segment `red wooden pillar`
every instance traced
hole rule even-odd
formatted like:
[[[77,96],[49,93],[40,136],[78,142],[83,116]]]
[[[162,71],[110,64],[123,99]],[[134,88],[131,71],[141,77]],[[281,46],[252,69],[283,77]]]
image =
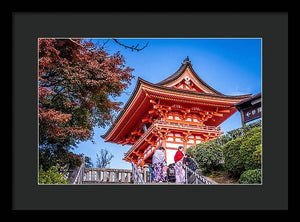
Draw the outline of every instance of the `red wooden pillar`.
[[[184,149],[184,153],[186,153],[187,146],[187,142],[188,141],[184,140],[183,145]]]
[[[189,134],[183,133],[183,135],[182,139],[183,143],[184,153],[186,153],[187,145],[187,141],[189,140],[188,135]]]

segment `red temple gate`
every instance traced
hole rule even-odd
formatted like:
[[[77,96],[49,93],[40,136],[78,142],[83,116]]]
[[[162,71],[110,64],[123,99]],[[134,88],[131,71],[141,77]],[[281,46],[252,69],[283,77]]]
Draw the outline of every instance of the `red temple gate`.
[[[174,156],[178,146],[183,146],[185,150],[194,145],[220,136],[222,133],[219,125],[236,112],[237,110],[233,105],[242,100],[251,96],[251,94],[234,96],[225,95],[212,88],[201,79],[195,72],[192,67],[191,63],[187,57],[179,68],[175,73],[164,80],[156,84],[151,83],[139,78],[133,93],[113,124],[103,137],[106,142],[111,142],[124,145],[133,145],[124,156],[124,161],[133,162],[138,166],[143,166],[146,162],[151,162],[152,156],[156,149],[160,146],[166,147],[166,158],[168,164],[174,162]]]

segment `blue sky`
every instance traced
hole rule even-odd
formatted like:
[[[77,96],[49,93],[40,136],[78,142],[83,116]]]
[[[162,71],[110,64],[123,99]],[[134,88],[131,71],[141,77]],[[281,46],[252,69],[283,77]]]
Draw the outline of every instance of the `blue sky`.
[[[235,95],[252,93],[253,95],[261,92],[261,72],[262,68],[261,59],[261,39],[255,39],[118,39],[122,43],[130,46],[138,44],[142,46],[149,42],[147,47],[141,51],[132,51],[117,44],[112,40],[104,39],[92,39],[100,45],[106,42],[105,49],[108,53],[112,54],[118,51],[125,57],[126,65],[134,69],[133,75],[135,76],[131,84],[120,97],[114,99],[121,102],[125,105],[131,94],[137,81],[138,76],[152,83],[156,83],[166,78],[174,73],[180,66],[182,61],[188,56],[197,74],[208,84],[220,92],[227,95]],[[130,147],[111,143],[105,143],[101,136],[108,130],[109,126],[105,128],[94,128],[95,133],[94,138],[95,144],[89,141],[80,143],[74,152],[83,154],[90,157],[95,164],[96,160],[96,154],[100,149],[105,148],[114,155],[110,167],[112,168],[131,169],[130,164],[121,159]],[[224,133],[233,129],[241,127],[240,112],[236,113],[220,125]]]

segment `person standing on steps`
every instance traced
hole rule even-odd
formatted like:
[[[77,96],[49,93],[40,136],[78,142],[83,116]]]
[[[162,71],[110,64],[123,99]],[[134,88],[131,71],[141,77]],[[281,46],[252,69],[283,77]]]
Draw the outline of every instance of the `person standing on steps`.
[[[171,183],[174,183],[176,181],[174,163],[168,165],[170,166],[167,168],[167,181]]]
[[[164,177],[164,173],[163,169],[166,164],[165,154],[164,152],[165,148],[161,146],[157,149],[152,158],[152,161],[154,173],[154,182],[158,183],[159,182],[164,182],[165,178]]]
[[[184,162],[187,167],[192,171],[198,174],[202,173],[201,172],[200,168],[199,170],[196,162],[189,154],[186,154],[184,158]],[[188,184],[194,184],[196,181],[196,177],[192,172],[188,171],[187,172],[187,178],[186,178],[188,182]],[[201,183],[201,181],[198,181],[198,183]]]
[[[149,173],[149,178],[150,176],[149,180],[150,178],[150,183],[153,181],[154,177],[154,172],[152,166],[152,165],[150,162],[148,165]]]
[[[183,151],[184,147],[183,146],[179,146],[177,151],[174,157],[175,165],[175,170],[176,182],[177,184],[181,184],[185,183],[185,170],[183,165],[184,155]]]

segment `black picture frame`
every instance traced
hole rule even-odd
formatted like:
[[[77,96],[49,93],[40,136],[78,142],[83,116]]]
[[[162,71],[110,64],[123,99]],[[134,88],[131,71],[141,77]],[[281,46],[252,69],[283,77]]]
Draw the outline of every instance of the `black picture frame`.
[[[12,210],[19,210],[288,210],[293,197],[288,196],[293,188],[289,189],[292,169],[288,167],[288,157],[293,151],[290,145],[289,134],[294,132],[288,131],[289,116],[287,107],[291,105],[288,90],[288,83],[290,76],[292,60],[288,59],[289,50],[288,37],[289,28],[292,23],[289,19],[288,12],[173,12],[145,12],[141,13],[127,12],[78,12],[74,13],[56,12],[35,13],[31,12],[12,12],[12,78],[13,82],[12,101],[12,140]],[[37,129],[37,41],[39,37],[172,37],[180,38],[189,37],[221,38],[228,37],[259,37],[263,38],[263,176],[263,185],[256,185],[230,186],[226,185],[208,186],[143,186],[138,185],[102,186],[88,185],[84,186],[68,185],[37,185],[37,150],[38,146]],[[157,201],[156,196],[164,197],[164,201]],[[144,201],[140,200],[145,196],[149,197]]]

